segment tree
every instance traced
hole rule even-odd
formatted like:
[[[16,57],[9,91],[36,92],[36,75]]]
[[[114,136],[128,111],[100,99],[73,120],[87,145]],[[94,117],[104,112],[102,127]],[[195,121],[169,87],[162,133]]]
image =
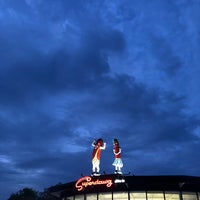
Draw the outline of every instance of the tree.
[[[48,190],[44,190],[44,192],[41,192],[39,196],[40,196],[39,200],[57,200],[59,199],[55,197],[51,195],[50,195]]]
[[[39,192],[32,190],[34,189],[29,188],[25,188],[23,189],[18,191],[18,192],[11,194],[11,196],[7,199],[10,200],[58,200],[58,198],[54,197],[51,195],[50,195],[48,190],[44,190],[44,191],[39,193]]]
[[[17,193],[11,194],[11,196],[7,199],[10,200],[39,200],[38,192],[35,191],[30,188],[25,188],[21,190],[20,189]]]

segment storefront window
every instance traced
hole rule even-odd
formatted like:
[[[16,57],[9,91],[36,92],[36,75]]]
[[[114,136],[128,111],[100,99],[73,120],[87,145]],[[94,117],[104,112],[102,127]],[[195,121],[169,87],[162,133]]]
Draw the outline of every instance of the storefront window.
[[[147,194],[148,200],[164,200],[164,196],[163,192],[148,192]]]
[[[197,200],[197,196],[196,193],[182,193],[182,196],[183,200]]]
[[[75,200],[84,200],[84,195],[76,195],[75,198]]]
[[[63,200],[74,200],[74,197],[72,196],[71,197],[67,197],[66,199]]]
[[[112,193],[99,193],[98,198],[98,200],[112,200]]]
[[[114,192],[113,195],[113,200],[127,200],[128,198],[128,193],[126,192]]]
[[[94,194],[87,194],[86,196],[86,200],[97,200],[97,194],[96,193]]]
[[[146,193],[144,192],[130,192],[130,200],[146,200]]]
[[[166,192],[165,195],[165,200],[180,200],[180,197],[178,192]]]

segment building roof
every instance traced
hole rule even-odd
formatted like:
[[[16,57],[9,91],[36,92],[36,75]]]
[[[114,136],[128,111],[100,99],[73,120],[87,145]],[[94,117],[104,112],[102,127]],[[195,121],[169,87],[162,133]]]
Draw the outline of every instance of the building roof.
[[[200,177],[190,176],[139,176],[123,175],[109,174],[105,175],[90,177],[92,176],[86,176],[82,177],[76,181],[57,185],[49,188],[49,192],[53,195],[57,197],[70,196],[79,194],[90,193],[110,192],[117,191],[181,191],[196,192],[200,192]]]

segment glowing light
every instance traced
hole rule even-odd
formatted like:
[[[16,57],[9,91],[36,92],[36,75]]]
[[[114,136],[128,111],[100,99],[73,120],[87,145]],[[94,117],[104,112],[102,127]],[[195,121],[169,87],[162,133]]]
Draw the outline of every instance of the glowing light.
[[[115,179],[114,183],[125,183],[125,179]]]
[[[89,186],[101,185],[105,185],[107,187],[111,187],[113,183],[111,179],[100,180],[98,179],[93,181],[91,177],[90,176],[86,176],[81,178],[76,182],[75,187],[76,187],[78,191],[80,191]]]

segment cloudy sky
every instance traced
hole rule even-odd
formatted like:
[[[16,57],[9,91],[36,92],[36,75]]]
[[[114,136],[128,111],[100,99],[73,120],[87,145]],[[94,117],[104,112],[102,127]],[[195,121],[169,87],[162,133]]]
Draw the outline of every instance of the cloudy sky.
[[[6,199],[11,193],[23,188],[28,187],[41,191],[60,182],[64,183],[78,179],[82,175],[89,175],[91,171],[92,142],[94,138],[103,138],[107,145],[107,149],[101,153],[101,172],[113,173],[113,163],[112,142],[113,138],[118,138],[122,149],[122,158],[124,163],[123,172],[138,175],[185,175],[200,176],[200,81],[200,46],[200,0],[194,0],[100,0],[0,0],[0,178],[0,188],[4,190],[0,195],[0,199]]]

